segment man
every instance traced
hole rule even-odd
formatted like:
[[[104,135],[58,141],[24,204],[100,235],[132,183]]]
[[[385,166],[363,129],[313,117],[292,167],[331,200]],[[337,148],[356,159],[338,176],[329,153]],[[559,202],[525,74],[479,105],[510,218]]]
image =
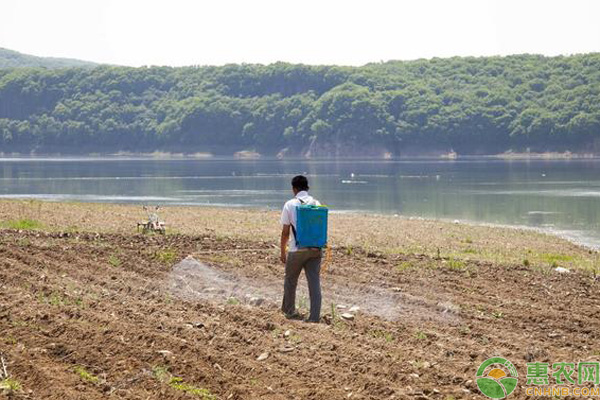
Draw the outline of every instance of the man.
[[[301,315],[296,311],[295,302],[297,284],[301,271],[304,269],[308,284],[310,303],[310,315],[306,322],[319,322],[321,305],[320,271],[322,255],[321,248],[297,248],[295,235],[296,221],[296,209],[300,204],[315,205],[321,204],[308,194],[309,187],[307,177],[300,175],[293,178],[291,182],[294,198],[286,202],[283,208],[281,219],[282,228],[280,245],[281,249],[281,260],[285,265],[284,293],[282,306],[282,310],[288,319],[302,319]],[[289,250],[286,249],[289,241]]]

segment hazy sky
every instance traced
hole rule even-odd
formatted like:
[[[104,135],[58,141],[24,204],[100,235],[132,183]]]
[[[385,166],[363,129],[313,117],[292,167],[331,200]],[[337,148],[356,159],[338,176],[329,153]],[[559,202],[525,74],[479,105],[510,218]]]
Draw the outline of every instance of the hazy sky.
[[[361,1],[343,0],[110,0],[0,0],[0,47],[36,55],[78,58],[93,61],[133,66],[150,65],[221,65],[227,63],[267,63],[282,61],[298,63],[360,65],[381,60],[444,57],[459,55],[502,55],[519,53],[568,54],[600,51],[600,0],[367,0]]]

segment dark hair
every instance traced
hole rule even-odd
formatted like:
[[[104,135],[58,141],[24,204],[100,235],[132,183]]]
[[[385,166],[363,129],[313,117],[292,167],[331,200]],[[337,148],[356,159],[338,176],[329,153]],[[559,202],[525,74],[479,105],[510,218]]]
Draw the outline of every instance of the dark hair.
[[[291,182],[292,187],[298,190],[299,191],[307,191],[309,190],[308,181],[306,177],[302,175],[298,175],[293,178]]]

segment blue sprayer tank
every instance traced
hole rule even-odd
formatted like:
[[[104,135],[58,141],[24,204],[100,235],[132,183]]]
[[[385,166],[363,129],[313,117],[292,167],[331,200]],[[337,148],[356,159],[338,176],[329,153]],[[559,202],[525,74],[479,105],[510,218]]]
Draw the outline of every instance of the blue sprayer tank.
[[[296,233],[296,243],[298,248],[309,247],[321,248],[326,247],[327,243],[328,213],[328,209],[326,206],[306,205],[303,204],[296,207],[297,224]]]

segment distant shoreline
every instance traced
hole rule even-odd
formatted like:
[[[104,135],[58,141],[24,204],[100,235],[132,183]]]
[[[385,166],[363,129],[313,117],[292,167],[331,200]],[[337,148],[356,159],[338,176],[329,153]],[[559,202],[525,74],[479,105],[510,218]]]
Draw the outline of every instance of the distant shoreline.
[[[307,157],[299,155],[279,157],[281,156],[266,155],[253,151],[240,151],[229,154],[216,154],[209,152],[198,152],[190,153],[158,151],[154,152],[143,152],[135,153],[131,152],[93,153],[36,153],[0,152],[0,158],[5,159],[82,159],[86,158],[95,159],[137,159],[172,160],[188,159],[192,160],[199,159],[203,160],[220,159],[247,160],[258,160],[262,159],[269,160],[277,159],[286,160],[340,160],[349,159],[382,160],[446,160],[450,161],[483,159],[496,160],[545,160],[600,159],[600,154],[588,153],[580,153],[567,151],[563,152],[545,152],[541,153],[525,152],[508,152],[496,154],[463,155],[452,152],[439,154],[415,154],[394,156],[390,155],[380,156],[358,156],[346,155],[331,157],[324,156],[312,157]]]
[[[486,156],[484,157],[496,158],[509,160],[516,159],[540,159],[544,160],[561,159],[589,159],[598,158],[599,155],[591,153],[575,153],[568,151],[564,152],[555,152],[535,153],[523,152],[525,153],[512,152],[508,152],[496,155]]]

